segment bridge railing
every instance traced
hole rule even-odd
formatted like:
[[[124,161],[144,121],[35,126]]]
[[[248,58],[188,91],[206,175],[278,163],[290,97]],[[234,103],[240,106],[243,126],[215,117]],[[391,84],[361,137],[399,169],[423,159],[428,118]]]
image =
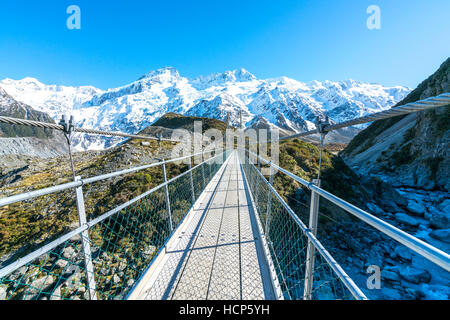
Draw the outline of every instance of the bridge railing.
[[[431,263],[442,268],[444,273],[450,271],[450,255],[443,251],[425,242],[357,207],[317,186],[317,181],[309,182],[263,158],[249,150],[241,149],[243,160],[250,186],[265,230],[267,241],[271,250],[271,255],[276,265],[278,257],[283,260],[279,262],[277,273],[282,290],[286,298],[294,298],[313,299],[324,292],[323,284],[325,281],[329,296],[340,299],[349,297],[335,283],[336,276],[343,285],[351,292],[353,297],[357,298],[362,292],[355,291],[357,287],[352,281],[348,284],[348,276],[317,240],[319,208],[319,201],[321,197],[363,222],[371,226],[382,233],[384,238],[392,242],[397,242],[411,250],[419,256]],[[309,226],[307,227],[293,210],[286,203],[273,186],[273,174],[268,182],[253,163],[271,167],[271,173],[280,172],[298,183],[310,192],[310,204],[302,218],[309,217]],[[335,274],[328,273],[327,280],[323,281],[323,272],[318,272],[316,268],[323,269],[323,260],[332,268]],[[295,221],[296,226],[291,226],[287,218],[280,218],[283,216],[290,216],[290,220]],[[290,280],[293,276],[296,280],[289,287]],[[316,291],[318,287],[322,287],[321,293]],[[301,232],[305,235],[302,237],[296,234]],[[272,198],[269,202],[266,193]],[[278,229],[274,229],[275,224]]]
[[[271,267],[276,276],[277,280],[274,284],[276,291],[281,292],[283,299],[294,300],[306,299],[329,300],[367,300],[366,296],[333,258],[318,240],[310,229],[306,226],[273,187],[273,173],[269,182],[260,171],[249,159],[250,153],[246,150],[240,149],[241,161],[245,175],[258,215],[272,265]],[[310,270],[310,260],[314,261]]]
[[[46,300],[75,299],[124,299],[129,293],[160,250],[164,250],[166,244],[169,239],[231,151],[227,150],[206,159],[194,167],[190,166],[194,157],[205,157],[208,153],[202,153],[160,162],[85,179],[77,178],[74,182],[0,199],[0,208],[19,203],[32,202],[36,199],[64,191],[75,190],[79,227],[47,243],[36,250],[0,268],[0,299]],[[89,221],[86,214],[87,210],[92,209],[84,198],[83,188],[87,185],[154,167],[161,167],[165,182]],[[183,160],[188,161],[188,170],[171,179],[167,179],[166,165]]]

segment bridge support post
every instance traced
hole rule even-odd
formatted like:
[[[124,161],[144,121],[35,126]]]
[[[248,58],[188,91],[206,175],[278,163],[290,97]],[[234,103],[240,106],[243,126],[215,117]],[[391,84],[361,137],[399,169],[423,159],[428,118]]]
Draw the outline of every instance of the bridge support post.
[[[315,253],[315,248],[311,240],[308,239],[306,264],[305,277],[304,296],[304,300],[311,300],[312,298],[313,279],[314,275]],[[309,227],[312,233],[316,236],[317,234],[318,221],[319,209],[319,202],[320,198],[319,194],[311,190],[310,218],[309,223]],[[321,181],[318,179],[312,181],[316,186],[320,187]]]
[[[167,161],[163,160],[162,168],[164,181],[165,185],[164,190],[165,188],[165,195],[166,201],[167,211],[169,218],[170,230],[172,233],[173,229],[173,225],[172,218],[170,201],[169,194],[168,186],[167,181],[166,162]]]
[[[206,187],[206,183],[205,176],[204,165],[206,165],[202,162],[204,162],[204,156],[203,149],[202,147],[201,162],[202,173],[203,185],[205,189]]]
[[[259,179],[258,175],[256,175],[255,190],[255,204],[258,205],[259,185]],[[261,172],[261,163],[257,157],[256,160],[258,164],[258,171]]]
[[[195,192],[193,180],[193,175],[192,171],[190,171],[190,184],[192,193],[192,197],[193,205],[194,205],[196,197],[195,196]],[[189,158],[189,160],[188,169],[190,170],[192,169],[191,160],[191,158]]]
[[[96,283],[95,279],[94,268],[92,260],[91,248],[90,244],[89,229],[81,232],[81,238],[82,242],[86,276],[87,283],[89,292],[90,300],[97,300],[96,291]],[[76,187],[76,196],[77,208],[80,226],[84,226],[87,222],[85,210],[85,205],[83,193],[82,186]],[[75,177],[75,181],[80,181],[81,177]]]
[[[270,188],[268,188],[268,194],[267,207],[266,216],[265,231],[266,239],[269,239],[270,223],[271,208],[272,202],[272,194]],[[269,163],[270,169],[270,173],[269,184],[273,186],[274,174],[275,174],[272,166],[272,162]]]

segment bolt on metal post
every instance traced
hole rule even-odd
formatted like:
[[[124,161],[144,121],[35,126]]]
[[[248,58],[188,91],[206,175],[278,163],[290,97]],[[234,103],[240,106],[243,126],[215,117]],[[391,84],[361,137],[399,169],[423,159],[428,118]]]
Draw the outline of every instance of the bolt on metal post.
[[[96,291],[96,285],[94,269],[92,258],[91,250],[89,232],[89,228],[81,233],[81,238],[82,242],[83,250],[84,261],[86,269],[86,277],[89,294],[91,300],[97,300]],[[87,222],[85,210],[85,205],[83,193],[82,186],[76,187],[76,198],[79,221],[80,226],[84,226]],[[75,181],[80,181],[81,177],[75,177]]]
[[[315,253],[315,248],[313,243],[308,238],[307,255],[306,262],[305,279],[304,296],[304,300],[311,300],[312,298],[313,279],[314,275]],[[311,189],[311,197],[310,214],[309,227],[314,236],[318,235],[317,234],[319,207],[320,195]],[[312,181],[316,186],[320,187],[321,183],[322,182],[318,179]]]

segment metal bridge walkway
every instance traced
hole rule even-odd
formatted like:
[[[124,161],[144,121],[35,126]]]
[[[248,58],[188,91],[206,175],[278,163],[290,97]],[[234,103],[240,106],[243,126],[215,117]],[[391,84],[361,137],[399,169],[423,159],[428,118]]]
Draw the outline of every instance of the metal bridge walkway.
[[[242,300],[275,299],[273,292],[269,270],[262,246],[258,224],[252,207],[248,188],[244,180],[237,152],[233,153],[209,184],[169,242],[165,251],[161,252],[131,295],[130,299],[149,300],[171,299],[194,300]]]

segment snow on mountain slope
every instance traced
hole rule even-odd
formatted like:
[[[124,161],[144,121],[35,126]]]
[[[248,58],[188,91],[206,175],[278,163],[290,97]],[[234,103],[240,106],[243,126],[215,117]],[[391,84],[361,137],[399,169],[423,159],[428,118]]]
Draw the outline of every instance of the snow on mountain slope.
[[[0,85],[13,97],[51,115],[57,122],[62,114],[74,114],[77,126],[134,133],[140,131],[168,112],[226,120],[228,114],[233,125],[239,125],[241,110],[244,123],[249,126],[261,117],[269,123],[285,130],[297,132],[314,128],[313,122],[317,115],[328,115],[335,123],[385,109],[394,105],[410,92],[409,88],[399,86],[393,87],[386,87],[349,80],[337,82],[326,81],[322,82],[315,81],[304,83],[285,77],[263,80],[258,79],[246,70],[241,69],[190,79],[181,76],[175,68],[165,67],[148,73],[133,83],[117,88],[104,91],[91,87],[68,87],[52,85],[47,86],[32,78],[26,78],[18,81],[7,79],[0,81]],[[117,143],[117,139],[83,136],[76,136],[75,147],[80,150],[105,148]]]

